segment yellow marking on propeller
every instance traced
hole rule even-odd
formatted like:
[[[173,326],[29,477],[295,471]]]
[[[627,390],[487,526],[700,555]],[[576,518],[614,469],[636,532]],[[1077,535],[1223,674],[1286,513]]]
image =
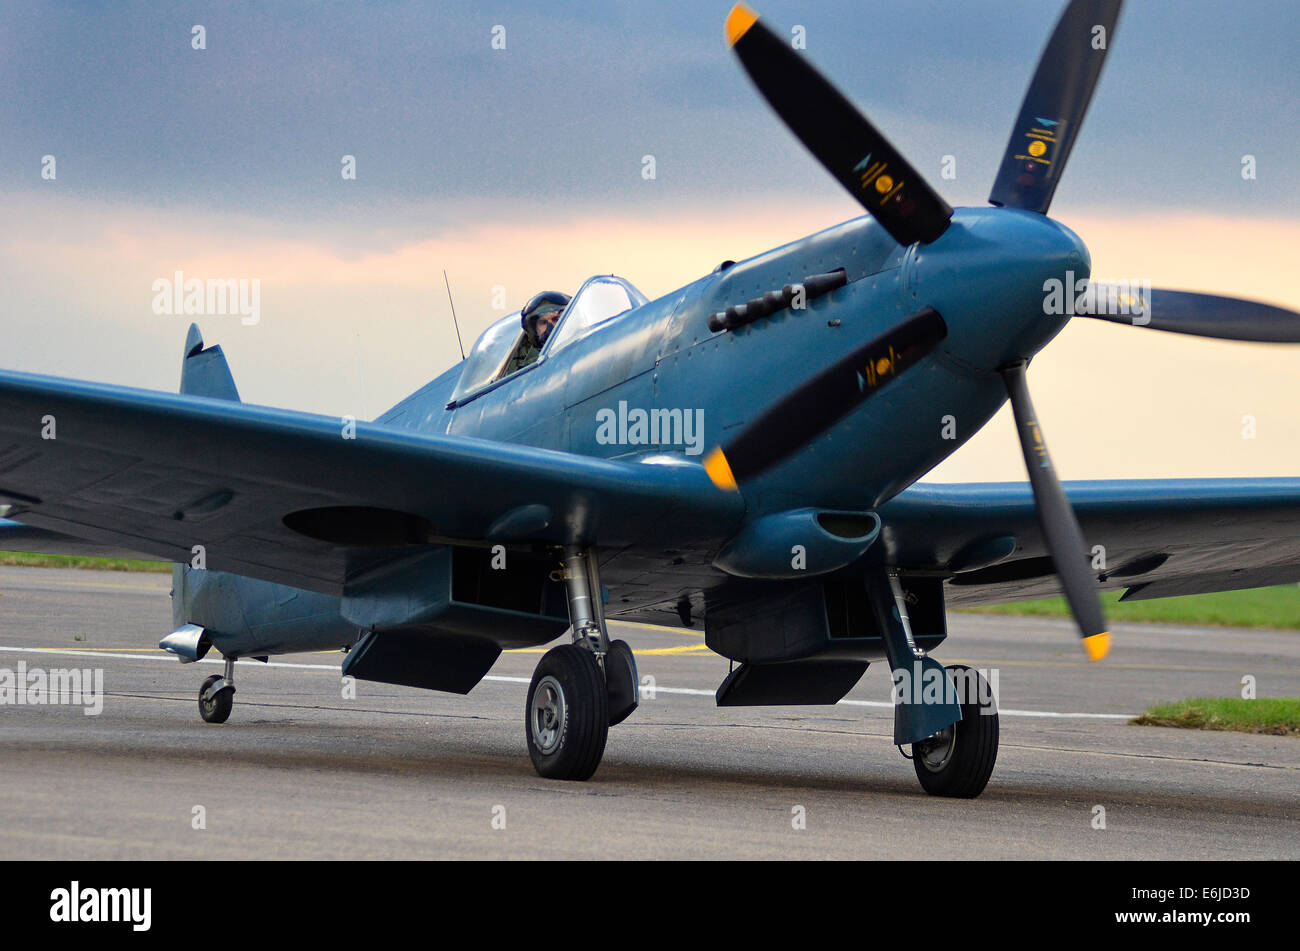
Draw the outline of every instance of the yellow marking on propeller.
[[[862,174],[860,180],[861,187],[865,189],[875,178],[885,172],[887,168],[887,163],[878,161],[871,164]]]
[[[881,175],[876,181],[875,186],[877,191],[883,194],[884,193],[889,191],[893,186],[893,181],[891,177],[887,175]]]
[[[887,354],[878,358],[870,358],[861,373],[867,387],[873,388],[880,384],[886,375],[892,375],[897,372],[895,362],[897,355],[891,345]]]
[[[1111,637],[1109,632],[1102,632],[1082,639],[1090,660],[1096,661],[1105,657],[1109,653]]]
[[[726,23],[726,32],[729,44],[733,47],[753,25],[758,19],[758,14],[742,3],[737,3],[729,13]]]
[[[706,459],[704,465],[707,473],[715,485],[722,489],[730,491],[738,491],[738,486],[730,466],[720,446],[714,450]]]
[[[1046,151],[1046,145],[1040,140],[1034,140],[1029,146],[1028,150],[1030,154],[1036,157],[1043,155]]]

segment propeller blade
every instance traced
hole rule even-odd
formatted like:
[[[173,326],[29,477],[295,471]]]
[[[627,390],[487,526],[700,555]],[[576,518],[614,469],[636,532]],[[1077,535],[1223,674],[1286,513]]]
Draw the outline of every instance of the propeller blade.
[[[1053,467],[1027,388],[1024,361],[1001,369],[1009,395],[1042,529],[1059,578],[1090,658],[1096,661],[1109,652],[1110,636],[1100,601],[1097,582],[1089,568],[1086,544],[1081,529]]]
[[[947,336],[947,327],[938,312],[927,307],[884,334],[850,353],[780,400],[725,446],[714,449],[705,460],[706,471],[717,487],[736,492],[738,484],[777,463],[831,427],[837,421],[930,353]]]
[[[1058,22],[1043,53],[1022,105],[988,201],[993,204],[1046,214],[1086,112],[1112,41],[1123,0],[1072,0]]]
[[[756,12],[738,3],[728,15],[726,30],[729,41],[754,84],[784,122],[822,164],[885,229],[901,245],[935,241],[946,229],[954,212],[876,128],[799,53],[759,22]]]
[[[1159,289],[1133,294],[1129,287],[1091,281],[1090,293],[1084,298],[1085,309],[1077,315],[1165,331],[1222,339],[1274,343],[1300,343],[1300,312],[1256,301],[1193,292]]]

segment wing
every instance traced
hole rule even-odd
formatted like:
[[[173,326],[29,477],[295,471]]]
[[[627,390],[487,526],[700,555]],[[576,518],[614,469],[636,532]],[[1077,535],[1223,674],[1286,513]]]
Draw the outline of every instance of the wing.
[[[171,561],[191,561],[194,546],[203,546],[207,567],[336,595],[350,575],[426,543],[582,543],[608,548],[645,544],[717,544],[733,533],[743,513],[743,501],[714,487],[700,465],[680,461],[658,464],[615,461],[477,439],[428,434],[219,400],[0,371],[0,504],[0,514],[40,529]]]
[[[99,544],[61,533],[19,523],[8,519],[0,518],[0,551],[40,554],[118,558],[125,559],[148,559],[152,556],[118,546]]]
[[[1259,479],[1068,482],[1064,485],[1090,547],[1103,546],[1105,563],[1096,571],[1104,589],[1128,588],[1123,599],[1132,600],[1300,582],[1300,479]],[[906,570],[946,575],[948,602],[956,607],[1061,595],[1043,539],[1028,483],[949,485],[917,484],[881,507],[883,548],[877,556]]]

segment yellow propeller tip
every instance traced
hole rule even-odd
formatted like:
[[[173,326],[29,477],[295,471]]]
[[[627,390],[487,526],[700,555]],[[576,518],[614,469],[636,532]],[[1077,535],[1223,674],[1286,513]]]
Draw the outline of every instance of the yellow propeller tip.
[[[717,448],[711,452],[705,461],[704,466],[707,474],[716,486],[727,491],[738,491],[738,486],[729,464],[721,448]]]
[[[726,30],[729,45],[734,46],[740,39],[753,25],[758,20],[758,15],[743,3],[737,3],[732,9],[727,17]]]
[[[1111,638],[1109,631],[1083,638],[1083,643],[1091,661],[1097,661],[1105,657],[1109,653]]]

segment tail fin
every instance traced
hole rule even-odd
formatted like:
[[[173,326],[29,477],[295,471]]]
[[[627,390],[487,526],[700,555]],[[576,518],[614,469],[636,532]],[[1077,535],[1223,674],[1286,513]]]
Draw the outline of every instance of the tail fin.
[[[225,356],[220,345],[205,349],[201,332],[197,324],[191,324],[185,345],[180,383],[180,393],[239,402],[240,398]],[[173,562],[171,595],[174,626],[178,628],[187,622],[192,600],[189,580],[190,564]]]
[[[240,398],[224,354],[220,345],[205,349],[202,336],[198,324],[191,324],[185,346],[180,385],[180,393],[239,402]]]

